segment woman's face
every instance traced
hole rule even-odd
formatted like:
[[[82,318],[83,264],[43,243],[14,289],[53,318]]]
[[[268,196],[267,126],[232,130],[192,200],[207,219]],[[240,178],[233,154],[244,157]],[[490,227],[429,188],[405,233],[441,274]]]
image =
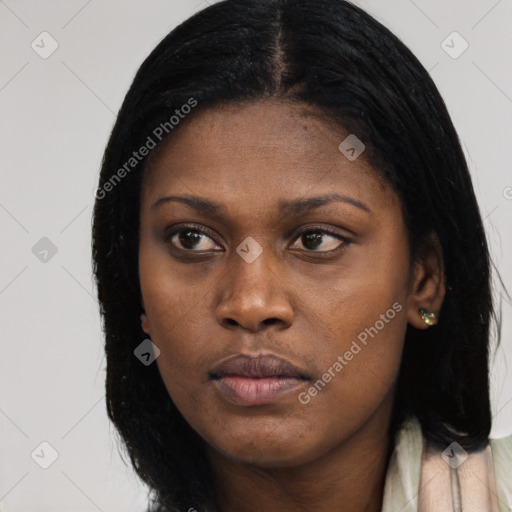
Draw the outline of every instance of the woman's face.
[[[388,424],[407,322],[423,327],[412,290],[415,275],[409,274],[409,256],[405,228],[398,197],[364,160],[364,154],[351,161],[337,148],[349,134],[323,120],[308,107],[261,100],[245,106],[226,106],[204,111],[181,125],[159,155],[142,189],[139,268],[145,315],[141,316],[143,328],[161,352],[156,362],[170,396],[188,423],[221,455],[263,467],[292,466],[312,461],[340,445],[372,418],[384,429]],[[161,200],[169,196],[196,198],[195,202],[182,200]],[[285,365],[271,356],[285,359]]]

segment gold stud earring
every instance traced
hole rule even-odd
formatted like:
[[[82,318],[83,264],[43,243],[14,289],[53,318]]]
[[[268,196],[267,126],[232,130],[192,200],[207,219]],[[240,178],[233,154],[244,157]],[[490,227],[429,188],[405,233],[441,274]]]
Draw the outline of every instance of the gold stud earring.
[[[419,312],[423,320],[428,326],[432,326],[435,322],[434,321],[436,317],[435,313],[431,313],[425,309],[421,308],[420,307]]]

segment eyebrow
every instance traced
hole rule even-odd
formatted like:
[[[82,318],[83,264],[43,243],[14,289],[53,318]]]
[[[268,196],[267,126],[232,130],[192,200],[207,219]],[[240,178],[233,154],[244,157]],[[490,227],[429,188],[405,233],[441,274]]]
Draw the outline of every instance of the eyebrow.
[[[371,214],[373,212],[367,205],[360,201],[347,196],[336,194],[325,195],[294,200],[281,200],[279,203],[279,210],[280,214],[285,215],[298,214],[318,208],[326,204],[334,202],[342,202],[357,207]],[[224,205],[199,197],[186,195],[187,196],[170,195],[159,199],[149,208],[153,211],[163,204],[173,201],[181,202],[200,213],[213,216],[220,216],[221,211],[225,210]]]

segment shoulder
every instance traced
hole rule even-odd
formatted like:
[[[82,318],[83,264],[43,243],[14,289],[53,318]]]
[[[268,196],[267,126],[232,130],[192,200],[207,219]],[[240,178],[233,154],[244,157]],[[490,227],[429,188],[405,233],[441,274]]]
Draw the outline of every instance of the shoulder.
[[[495,476],[497,493],[500,501],[500,510],[512,510],[512,435],[498,439],[489,439],[490,450],[491,450]]]

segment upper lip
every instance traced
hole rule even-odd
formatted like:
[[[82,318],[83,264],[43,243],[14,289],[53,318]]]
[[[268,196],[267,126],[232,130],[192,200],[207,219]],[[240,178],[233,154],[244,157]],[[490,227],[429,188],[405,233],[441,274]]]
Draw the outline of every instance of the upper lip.
[[[305,372],[287,360],[277,356],[269,354],[255,356],[241,354],[229,357],[218,364],[210,371],[210,377],[216,379],[227,376],[237,376],[249,378],[260,378],[283,377],[305,379],[309,378]]]

